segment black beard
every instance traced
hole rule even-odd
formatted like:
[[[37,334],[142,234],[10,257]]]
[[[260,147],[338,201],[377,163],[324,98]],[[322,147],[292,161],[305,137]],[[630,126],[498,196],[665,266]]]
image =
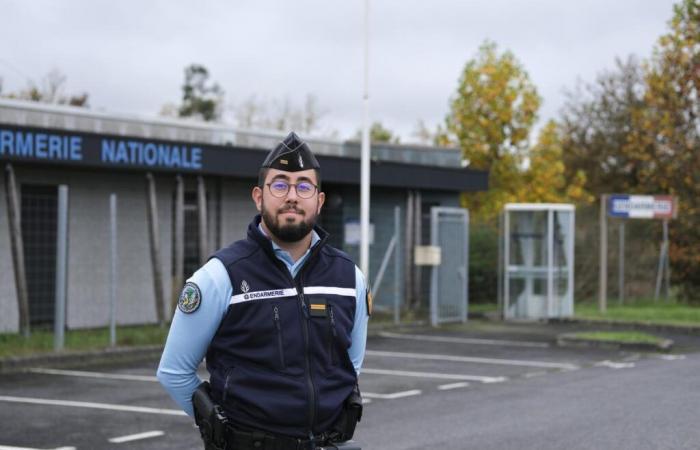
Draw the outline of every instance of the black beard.
[[[264,201],[262,204],[262,217],[269,231],[280,241],[290,243],[298,242],[311,232],[316,222],[317,215],[314,214],[308,221],[303,219],[297,224],[285,224],[281,225],[277,219],[277,216],[273,216],[269,210],[265,208]],[[289,208],[282,208],[277,212],[281,212]],[[298,210],[301,214],[305,214],[302,211]]]

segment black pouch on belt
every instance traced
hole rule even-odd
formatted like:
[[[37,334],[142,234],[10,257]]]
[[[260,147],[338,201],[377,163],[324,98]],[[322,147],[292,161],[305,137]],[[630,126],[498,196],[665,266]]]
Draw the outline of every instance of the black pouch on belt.
[[[334,426],[330,436],[333,442],[343,442],[352,439],[357,423],[361,421],[363,407],[361,394],[357,383],[344,403],[342,412],[338,420]]]

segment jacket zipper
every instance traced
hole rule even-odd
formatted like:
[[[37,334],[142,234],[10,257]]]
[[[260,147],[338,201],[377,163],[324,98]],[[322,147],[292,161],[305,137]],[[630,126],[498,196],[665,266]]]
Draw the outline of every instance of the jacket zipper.
[[[299,274],[297,276],[299,281],[295,280],[281,261],[275,259],[275,263],[290,280],[297,290],[299,302],[299,307],[302,313],[302,327],[305,351],[305,372],[307,384],[309,392],[309,433],[310,439],[313,439],[313,426],[315,419],[315,387],[312,379],[311,372],[309,340],[309,319],[310,315],[304,299],[303,288],[303,283],[300,275],[308,265],[315,253],[313,253],[309,258]]]
[[[310,359],[309,340],[309,314],[304,297],[302,283],[298,284],[300,305],[303,315],[303,324],[302,328],[305,348],[305,368],[307,383],[309,390],[309,431],[311,436],[313,436],[313,426],[315,419],[315,387],[312,379]]]
[[[305,264],[297,275],[298,283],[291,275],[283,262],[279,261],[276,257],[273,252],[268,252],[273,262],[286,276],[290,280],[297,290],[300,307],[303,317],[303,324],[302,328],[305,348],[305,371],[309,393],[309,439],[313,441],[313,425],[315,421],[315,403],[316,399],[315,388],[311,373],[309,342],[309,313],[304,298],[302,276],[314,260],[316,256],[327,240],[327,235],[315,246]]]
[[[305,358],[307,381],[309,388],[309,439],[313,441],[314,437],[313,432],[313,427],[315,420],[316,404],[316,399],[315,388],[311,373],[309,342],[309,323],[310,315],[304,299],[303,288],[303,275],[306,271],[313,263],[318,253],[327,240],[327,235],[316,245],[306,262],[297,275],[298,282],[294,283],[298,290],[300,303],[304,319],[304,323],[302,328],[304,336],[305,350]]]
[[[273,319],[277,333],[278,349],[281,369],[284,370],[286,369],[286,365],[284,356],[283,345],[282,332],[280,323],[279,310],[278,305],[275,305],[273,309],[274,315]]]
[[[337,338],[337,334],[335,320],[332,305],[328,305],[331,334],[329,341],[329,352],[331,356],[331,361],[333,365],[337,365],[337,360],[335,348],[335,343]]]

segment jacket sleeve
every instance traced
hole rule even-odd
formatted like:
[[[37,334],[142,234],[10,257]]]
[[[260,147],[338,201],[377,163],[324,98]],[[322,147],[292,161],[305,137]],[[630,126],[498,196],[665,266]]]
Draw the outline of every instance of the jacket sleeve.
[[[186,281],[196,284],[200,292],[200,305],[188,314],[177,308],[175,312],[157,372],[158,380],[170,395],[188,415],[194,416],[191,396],[201,382],[197,374],[197,369],[204,357],[208,347],[227,310],[232,292],[230,279],[222,261],[212,258]]]
[[[361,369],[365,353],[367,333],[367,326],[369,317],[366,303],[367,289],[365,279],[359,268],[355,266],[356,290],[356,305],[354,323],[351,336],[352,343],[348,351],[349,356],[358,375],[360,374]]]

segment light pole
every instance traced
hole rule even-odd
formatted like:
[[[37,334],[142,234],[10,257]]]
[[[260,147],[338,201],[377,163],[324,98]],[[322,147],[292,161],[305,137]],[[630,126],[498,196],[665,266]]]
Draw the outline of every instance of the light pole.
[[[364,110],[362,140],[361,147],[361,182],[360,227],[360,268],[365,276],[368,283],[370,278],[369,269],[369,216],[370,194],[370,146],[369,123],[369,93],[368,88],[369,44],[369,0],[365,0],[364,46],[364,80],[363,103]]]

